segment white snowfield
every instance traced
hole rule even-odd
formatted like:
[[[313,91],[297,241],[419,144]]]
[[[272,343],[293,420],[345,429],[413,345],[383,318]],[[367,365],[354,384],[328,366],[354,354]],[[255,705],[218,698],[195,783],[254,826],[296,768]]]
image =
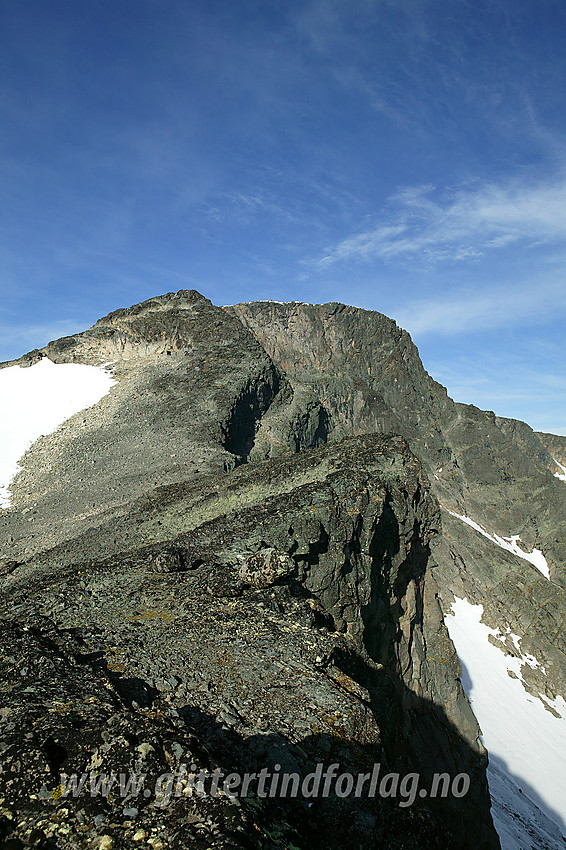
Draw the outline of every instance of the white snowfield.
[[[98,402],[116,382],[104,368],[78,364],[56,364],[45,357],[31,367],[10,366],[0,370],[0,509],[11,507],[9,487],[11,481],[20,469],[18,462],[30,445],[40,437],[49,434],[70,417]]]
[[[554,473],[554,476],[560,479],[561,480],[566,482],[566,466],[564,466],[558,461],[554,458],[552,458],[557,465],[558,466],[562,469],[562,474],[560,473]]]
[[[491,534],[480,525],[470,518],[465,515],[461,515],[449,509],[442,506],[448,513],[464,522],[500,547],[531,563],[538,570],[550,581],[550,574],[548,564],[542,552],[535,548],[531,552],[527,552],[518,545],[520,539],[520,535],[513,535],[507,538],[501,537],[495,533]]]
[[[482,740],[489,753],[488,779],[492,801],[492,813],[503,850],[531,850],[564,848],[563,836],[566,832],[566,772],[564,765],[566,750],[566,702],[559,695],[552,703],[546,696],[534,697],[524,689],[521,671],[522,665],[541,666],[531,654],[518,658],[508,655],[488,640],[490,634],[503,642],[507,635],[482,623],[483,605],[471,605],[467,599],[456,599],[452,606],[452,614],[445,616],[446,624],[463,666],[462,681],[482,730]],[[511,635],[515,647],[520,654],[520,637]],[[560,717],[555,716],[543,706],[545,701]]]

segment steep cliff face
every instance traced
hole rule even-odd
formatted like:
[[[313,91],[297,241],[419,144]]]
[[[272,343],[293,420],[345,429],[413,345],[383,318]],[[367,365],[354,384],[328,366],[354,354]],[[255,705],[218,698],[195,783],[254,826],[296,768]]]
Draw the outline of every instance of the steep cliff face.
[[[443,507],[443,534],[433,545],[441,594],[447,611],[455,593],[484,605],[486,618],[492,626],[502,622],[520,636],[551,673],[539,687],[550,696],[566,692],[565,663],[566,641],[564,623],[566,576],[566,521],[564,515],[564,483],[554,475],[560,471],[561,438],[536,434],[528,425],[451,401],[444,389],[427,374],[407,333],[382,314],[337,304],[317,305],[259,302],[226,308],[249,328],[274,361],[285,372],[296,393],[308,391],[312,399],[318,399],[328,415],[328,440],[340,440],[345,434],[392,431],[404,435],[426,468],[433,491]],[[544,554],[549,567],[550,583],[531,564],[490,543],[486,549],[485,538],[448,512],[469,518],[491,534],[505,539],[518,534],[525,552],[537,549]],[[284,435],[272,442],[275,454],[286,442]]]
[[[237,315],[256,337],[271,357],[295,384],[309,388],[321,401],[331,417],[332,430],[335,440],[349,433],[388,432],[399,433],[406,437],[422,437],[422,446],[430,458],[441,462],[448,459],[438,421],[438,410],[449,416],[454,403],[447,399],[446,391],[424,372],[417,350],[407,333],[385,316],[339,304],[316,305],[258,302],[225,308],[230,313]]]
[[[417,352],[406,333],[381,314],[339,305],[274,304],[264,302],[227,307],[249,328],[277,364],[284,368],[295,392],[309,393],[326,410],[328,440],[341,440],[345,434],[392,431],[403,434],[424,465],[442,509],[442,533],[431,544],[440,601],[445,614],[449,614],[456,597],[481,606],[483,622],[501,635],[510,658],[521,657],[520,676],[525,691],[541,705],[563,706],[559,699],[566,694],[566,562],[564,504],[566,463],[562,438],[535,433],[528,425],[452,401],[423,368]],[[521,773],[511,779],[513,802],[494,800],[496,815],[509,848],[525,842],[560,847],[564,813],[559,793],[547,810],[556,822],[554,838],[534,826],[531,813],[522,815],[532,833],[516,834],[517,813],[521,808],[521,786],[531,788],[532,799],[541,800]],[[276,454],[285,444],[285,423],[277,422],[284,435],[271,443]],[[552,747],[552,734],[545,744],[547,755]],[[520,746],[529,751],[529,734]]]
[[[553,580],[565,587],[566,529],[563,513],[563,489],[552,473],[560,471],[543,439],[524,423],[501,418],[472,406],[454,403],[444,389],[426,373],[409,335],[384,315],[339,304],[315,305],[258,302],[225,308],[228,313],[237,315],[289,379],[296,391],[308,392],[322,404],[327,413],[330,439],[339,439],[347,433],[401,433],[425,465],[439,500],[451,509],[466,508],[472,518],[500,534],[518,533],[530,550],[536,546],[548,553]],[[283,434],[278,445],[287,444]]]
[[[226,477],[207,476],[194,483],[159,488],[70,542],[39,554],[13,571],[5,581],[3,608],[11,629],[31,628],[41,639],[55,628],[86,640],[83,664],[94,660],[110,673],[111,696],[89,738],[77,740],[70,717],[84,714],[78,702],[98,683],[68,686],[38,701],[32,712],[19,706],[19,725],[38,727],[32,742],[19,747],[8,734],[10,762],[22,757],[35,766],[33,775],[21,780],[23,798],[44,789],[43,801],[24,805],[5,790],[24,833],[58,817],[58,801],[45,801],[57,783],[50,753],[58,753],[57,770],[80,772],[93,760],[124,770],[132,768],[126,752],[103,743],[133,733],[142,746],[144,734],[157,751],[189,746],[187,758],[200,746],[215,763],[252,771],[279,762],[305,776],[319,763],[336,763],[355,776],[381,762],[388,771],[419,772],[421,788],[431,789],[434,773],[469,774],[472,784],[465,803],[452,797],[430,801],[438,821],[425,814],[419,798],[409,810],[399,810],[398,801],[331,797],[322,801],[314,822],[307,826],[304,799],[277,813],[286,830],[281,845],[333,847],[342,846],[347,835],[361,846],[473,847],[498,846],[489,820],[484,751],[478,741],[479,729],[460,686],[460,667],[444,627],[429,566],[429,542],[437,532],[440,514],[420,465],[401,438],[362,437],[289,458],[242,466]],[[172,832],[163,818],[147,805],[134,825]],[[84,846],[84,823],[73,815],[65,824],[76,846]],[[267,811],[253,812],[261,842],[268,838],[263,826],[273,815],[266,802]],[[48,720],[50,704],[65,706],[55,730]],[[93,803],[86,824],[110,810]],[[169,838],[176,847],[189,837],[185,827]],[[119,538],[122,549],[101,560]],[[145,728],[157,711],[165,719]],[[138,703],[124,713],[123,702],[134,699]]]
[[[239,770],[285,761],[303,774],[318,762],[336,762],[356,774],[379,760],[389,769],[417,772],[428,789],[434,773],[468,773],[472,783],[466,797],[418,798],[405,810],[395,800],[331,799],[316,802],[316,820],[304,803],[266,803],[237,815],[248,846],[324,846],[341,846],[347,840],[363,847],[496,847],[478,725],[461,686],[462,671],[443,621],[456,594],[483,604],[487,623],[507,626],[545,666],[525,673],[533,693],[566,693],[564,678],[564,482],[557,478],[560,446],[524,425],[453,401],[425,371],[409,335],[381,314],[338,305],[256,303],[217,308],[196,292],[180,291],[108,315],[89,330],[28,354],[17,364],[30,367],[44,356],[56,363],[106,364],[118,382],[96,406],[81,412],[31,446],[11,487],[13,507],[0,512],[3,613],[19,647],[27,626],[41,642],[49,632],[58,646],[69,629],[101,663],[87,675],[106,677],[114,702],[104,709],[101,725],[113,741],[114,713],[125,712],[127,726],[155,722],[156,751],[166,753],[172,724],[207,752],[208,762]],[[136,825],[166,831],[171,847],[199,836],[186,823],[176,836],[171,824],[183,817],[176,808],[160,820],[145,806],[134,826],[116,827],[116,804],[103,827],[89,814],[72,822],[70,844],[55,830],[60,846],[82,847],[103,829],[127,847]],[[46,719],[57,700],[30,713],[21,706],[23,724],[46,723],[31,760],[44,758],[43,777],[57,737]],[[519,534],[526,550],[540,549],[548,561],[550,580],[530,563],[492,542]],[[53,800],[13,809],[27,823],[17,835],[37,828],[64,804]],[[82,748],[69,739],[64,770],[107,756],[98,738]],[[63,683],[70,731],[79,688]],[[229,846],[223,810],[221,831],[203,846]],[[74,645],[60,651],[76,659],[82,652]],[[266,830],[275,817],[281,832]],[[484,534],[462,521],[470,517]]]
[[[551,469],[555,475],[564,474],[563,466],[566,465],[566,437],[541,432],[537,432],[536,435],[551,455],[561,466],[558,469],[555,464]]]

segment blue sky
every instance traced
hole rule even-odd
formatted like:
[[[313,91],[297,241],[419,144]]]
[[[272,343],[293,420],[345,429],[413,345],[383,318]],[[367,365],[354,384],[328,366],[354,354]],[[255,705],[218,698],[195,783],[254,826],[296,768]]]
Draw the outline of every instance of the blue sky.
[[[257,299],[339,301],[385,312],[411,332],[426,367],[457,399],[525,420],[537,428],[566,434],[566,358],[563,329],[566,318],[566,4],[561,0],[288,0],[82,0],[20,0],[2,4],[0,15],[1,193],[0,361],[14,357],[53,338],[85,328],[106,312],[170,290],[194,287],[218,304]]]

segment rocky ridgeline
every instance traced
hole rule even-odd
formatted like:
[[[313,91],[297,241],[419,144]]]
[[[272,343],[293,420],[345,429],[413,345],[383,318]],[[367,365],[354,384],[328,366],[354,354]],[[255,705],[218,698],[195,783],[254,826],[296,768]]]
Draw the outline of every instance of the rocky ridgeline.
[[[225,308],[243,321],[293,385],[295,393],[323,402],[329,441],[341,440],[345,434],[373,432],[402,434],[421,461],[442,508],[442,534],[431,543],[442,606],[448,611],[455,594],[484,605],[485,619],[491,626],[508,627],[522,638],[522,649],[532,653],[546,669],[545,677],[525,665],[525,678],[550,698],[566,693],[566,644],[564,614],[566,607],[566,547],[565,484],[553,475],[561,471],[556,462],[566,458],[566,438],[535,433],[527,424],[452,401],[444,389],[426,373],[409,335],[384,315],[339,304],[316,305],[257,302]],[[518,533],[526,550],[540,549],[548,560],[551,578],[550,583],[531,565],[488,543],[474,530],[449,514],[448,510],[470,517],[484,528],[505,538]],[[278,432],[271,451],[277,454],[286,440]]]
[[[3,579],[2,758],[0,814],[7,846],[84,847],[287,847],[498,847],[491,821],[480,732],[460,684],[461,669],[441,617],[455,593],[485,603],[486,613],[524,637],[521,646],[546,664],[548,679],[531,683],[551,696],[563,686],[564,483],[555,478],[554,447],[527,427],[452,401],[424,370],[409,336],[383,315],[340,305],[252,304],[218,308],[197,293],[180,291],[110,314],[84,333],[58,341],[17,361],[29,366],[45,355],[55,362],[107,363],[118,381],[107,396],[31,446],[12,488],[13,508],[0,512]],[[419,772],[427,785],[433,772],[469,773],[473,783],[466,797],[416,801],[408,808],[383,799],[271,800],[172,800],[164,807],[115,799],[73,800],[56,796],[59,771],[128,770],[148,757],[154,772],[197,756],[206,767],[241,771],[278,763],[306,774],[314,764],[335,762],[357,774],[378,761],[391,770]],[[484,538],[439,508],[438,502],[502,535],[519,534],[527,546],[543,549],[550,565],[552,582],[504,550],[498,555]]]

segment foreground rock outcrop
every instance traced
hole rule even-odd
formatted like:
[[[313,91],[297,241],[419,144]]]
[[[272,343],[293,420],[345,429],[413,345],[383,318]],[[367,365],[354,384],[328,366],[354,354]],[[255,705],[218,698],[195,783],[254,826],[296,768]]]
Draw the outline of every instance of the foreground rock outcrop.
[[[484,809],[484,845],[489,846],[488,802],[485,785],[485,756],[477,741],[479,731],[458,679],[460,667],[444,627],[429,564],[429,542],[438,529],[439,511],[420,466],[401,438],[360,437],[326,448],[275,461],[243,466],[227,477],[201,479],[197,485],[169,485],[130,505],[130,510],[69,542],[40,554],[11,573],[6,582],[11,604],[4,610],[13,630],[25,623],[32,634],[42,636],[35,623],[47,614],[60,634],[77,635],[85,642],[84,661],[107,670],[113,691],[147,703],[149,713],[161,712],[191,734],[222,765],[234,748],[235,764],[253,771],[261,757],[269,765],[286,762],[304,777],[318,763],[338,763],[355,775],[376,763],[403,773],[419,771],[423,788],[430,788],[434,773],[468,773],[472,779],[469,803],[477,834],[477,812]],[[432,815],[426,815],[419,801],[405,810],[394,801],[326,800],[317,816],[317,829],[331,828],[338,847],[357,822],[360,846],[404,846],[411,834],[417,846],[467,846],[460,802],[452,797],[431,801]],[[74,750],[59,737],[60,768],[70,773],[86,771],[89,758],[73,759],[63,754]],[[314,838],[302,826],[292,843],[303,847]],[[116,537],[128,547],[99,560]],[[73,714],[78,709],[73,693],[57,697]],[[82,831],[73,820],[72,837],[80,845]],[[35,781],[45,783],[47,763]],[[117,827],[109,832],[118,840],[123,833]],[[42,828],[32,817],[25,827]],[[38,712],[45,722],[46,704]]]

